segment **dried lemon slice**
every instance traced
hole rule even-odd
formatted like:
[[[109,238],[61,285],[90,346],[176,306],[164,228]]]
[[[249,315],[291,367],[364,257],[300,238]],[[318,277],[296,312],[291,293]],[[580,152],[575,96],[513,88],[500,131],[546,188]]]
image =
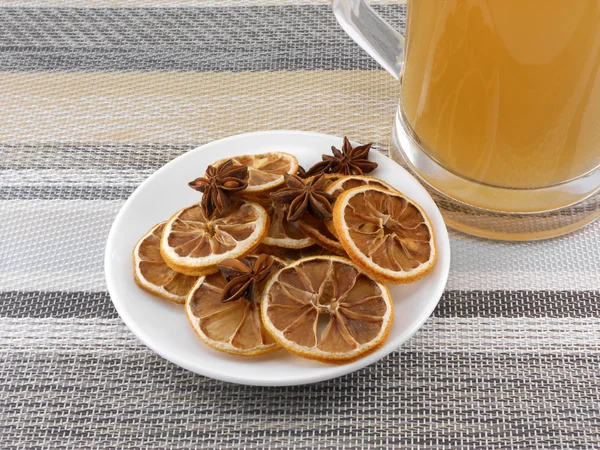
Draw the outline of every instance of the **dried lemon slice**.
[[[292,249],[300,249],[314,245],[315,241],[299,228],[297,223],[287,221],[287,212],[290,205],[274,201],[268,194],[263,194],[250,197],[251,200],[256,202],[265,208],[270,218],[269,228],[265,237],[263,243],[270,246],[280,247]]]
[[[298,169],[298,162],[295,156],[282,152],[273,152],[269,153],[242,155],[231,158],[226,158],[215,162],[212,166],[217,167],[222,164],[231,159],[234,165],[247,165],[249,174],[248,185],[242,195],[267,191],[284,184],[283,173],[295,174]]]
[[[325,249],[337,255],[346,256],[346,252],[336,236],[328,230],[325,221],[315,218],[309,214],[305,214],[297,223],[297,225],[304,233],[310,237],[319,245]]]
[[[256,203],[245,201],[236,201],[225,216],[214,219],[209,219],[200,205],[196,204],[178,211],[165,225],[160,245],[160,252],[167,265],[178,272],[188,275],[202,275],[209,271],[214,271],[218,263],[229,258],[237,258],[249,253],[258,246],[268,230],[269,220],[267,213],[263,207]]]
[[[324,188],[326,190],[334,183],[339,180],[346,177],[346,175],[339,173],[330,173],[324,175],[326,182]]]
[[[379,280],[397,283],[407,283],[417,280],[431,271],[436,260],[436,251],[433,228],[429,219],[423,209],[410,199],[397,192],[391,192],[378,187],[367,185],[351,189],[341,194],[336,201],[333,212],[333,221],[340,241],[350,258],[364,270]]]
[[[350,175],[338,179],[329,185],[326,191],[336,199],[341,193],[353,188],[365,185],[370,185],[383,188],[392,191],[396,191],[396,189],[387,183],[380,179],[370,176]]]
[[[325,255],[333,255],[333,253],[320,246],[315,244],[305,248],[297,249],[266,245],[263,241],[253,252],[254,255],[258,255],[264,253],[274,256],[289,262],[295,261],[302,258]]]
[[[233,354],[251,356],[267,353],[277,350],[279,346],[269,333],[264,328],[261,317],[259,302],[252,302],[243,297],[231,302],[223,303],[221,299],[223,290],[227,282],[220,272],[199,279],[187,297],[185,308],[186,315],[195,332],[202,341],[214,349]],[[286,264],[282,261],[273,257],[272,273],[274,273]],[[269,278],[259,283],[257,291],[261,293]],[[247,256],[246,259],[252,262],[256,261],[257,256]]]
[[[183,304],[189,291],[197,280],[196,276],[188,276],[174,271],[165,263],[160,253],[160,240],[165,221],[152,227],[136,244],[133,251],[134,279],[137,285],[149,293],[174,303]]]
[[[265,327],[281,345],[291,352],[303,357],[331,363],[343,363],[358,359],[380,347],[389,333],[393,318],[393,305],[387,288],[364,273],[348,259],[334,256],[320,256],[300,260],[282,269],[271,278],[264,290],[261,302],[263,323]]]
[[[371,185],[394,191],[396,189],[387,183],[377,178],[369,176],[353,175],[352,175],[339,178],[330,184],[326,191],[326,192],[333,196],[334,202],[341,193],[353,188],[365,185]],[[326,220],[325,225],[331,234],[337,237],[337,233],[332,220]]]
[[[345,175],[337,173],[331,173],[329,174],[322,174],[325,179],[323,190],[328,190],[328,188],[339,180],[347,177]],[[307,182],[312,179],[317,177],[321,175],[317,174],[303,179]]]

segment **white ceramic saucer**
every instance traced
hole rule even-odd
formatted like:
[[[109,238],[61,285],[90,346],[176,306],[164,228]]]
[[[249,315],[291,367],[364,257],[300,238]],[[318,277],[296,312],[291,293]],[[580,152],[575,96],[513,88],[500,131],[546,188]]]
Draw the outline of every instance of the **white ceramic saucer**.
[[[439,254],[438,260],[432,272],[420,281],[407,285],[389,285],[395,306],[395,319],[388,339],[382,348],[358,361],[343,365],[330,365],[304,359],[288,354],[283,350],[263,356],[247,358],[225,354],[209,348],[198,339],[189,325],[182,307],[151,296],[138,288],[133,279],[131,253],[136,242],[151,226],[170,217],[177,210],[199,201],[200,194],[187,186],[188,182],[203,174],[208,165],[218,159],[239,154],[283,151],[296,155],[305,169],[320,160],[321,154],[330,152],[331,145],[341,148],[342,138],[322,134],[292,131],[268,131],[239,135],[213,142],[188,152],[165,165],[140,185],[122,207],[111,228],[105,251],[105,271],[108,288],[113,302],[121,318],[136,336],[159,355],[182,367],[199,374],[230,382],[254,385],[293,385],[316,382],[340,376],[360,369],[382,358],[400,346],[418,330],[434,310],[443,292],[448,276],[450,260],[450,249],[447,231],[440,212],[424,188],[398,164],[375,151],[371,151],[370,158],[380,165],[372,174],[386,181],[423,206],[433,223]]]

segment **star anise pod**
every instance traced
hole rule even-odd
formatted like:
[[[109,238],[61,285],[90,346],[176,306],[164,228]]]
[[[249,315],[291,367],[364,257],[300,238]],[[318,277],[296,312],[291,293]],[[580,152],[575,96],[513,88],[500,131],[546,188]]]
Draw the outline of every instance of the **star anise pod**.
[[[215,168],[211,165],[207,167],[205,177],[201,177],[194,180],[188,184],[191,188],[203,193],[201,205],[209,218],[215,211],[218,216],[220,216],[227,212],[231,204],[230,194],[245,189],[248,185],[248,167],[244,165],[234,165],[232,160],[229,160]]]
[[[287,187],[270,195],[271,197],[278,202],[290,204],[287,215],[287,220],[291,222],[298,220],[308,211],[311,215],[320,220],[329,219],[332,217],[332,207],[333,197],[324,191],[325,179],[323,175],[306,180],[303,180],[296,175],[284,174],[284,176]]]
[[[323,173],[338,173],[346,175],[363,175],[374,170],[378,164],[369,160],[368,156],[372,143],[353,148],[347,137],[345,137],[341,151],[333,146],[331,147],[333,155],[322,155],[323,161],[317,163],[305,173],[306,177]]]
[[[272,271],[274,259],[269,255],[265,254],[260,254],[253,263],[246,259],[239,260],[235,259],[227,259],[218,264],[219,271],[228,282],[223,289],[221,301],[225,303],[237,300],[243,297],[251,302],[255,302],[259,283],[265,279]]]
[[[301,178],[306,178],[306,173],[305,169],[301,166],[299,164],[298,169],[296,175]]]

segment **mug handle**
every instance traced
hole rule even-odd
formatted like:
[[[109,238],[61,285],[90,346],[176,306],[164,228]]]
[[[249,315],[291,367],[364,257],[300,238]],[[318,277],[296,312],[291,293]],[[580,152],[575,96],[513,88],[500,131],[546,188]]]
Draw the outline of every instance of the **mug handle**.
[[[332,0],[333,12],[338,22],[348,35],[396,79],[400,79],[404,60],[404,37],[387,23],[384,19],[373,10],[365,0]]]

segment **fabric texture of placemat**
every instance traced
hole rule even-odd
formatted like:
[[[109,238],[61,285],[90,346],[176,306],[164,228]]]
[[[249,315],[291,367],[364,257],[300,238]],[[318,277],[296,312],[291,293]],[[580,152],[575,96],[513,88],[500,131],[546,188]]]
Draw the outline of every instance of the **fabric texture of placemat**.
[[[103,253],[108,231],[119,209],[136,186],[163,164],[199,145],[242,132],[270,129],[298,129],[350,136],[386,152],[391,146],[391,128],[399,86],[338,27],[328,2],[320,0],[25,0],[0,3],[0,218],[4,231],[0,246],[0,449],[174,448],[297,449],[378,448],[599,448],[600,440],[600,221],[564,237],[536,243],[504,243],[481,240],[451,231],[452,263],[447,289],[435,313],[408,343],[376,364],[341,378],[308,386],[269,388],[234,385],[195,375],[164,360],[140,343],[119,319],[107,293],[103,272]],[[398,28],[404,27],[404,6],[386,0],[374,2],[377,10]]]

